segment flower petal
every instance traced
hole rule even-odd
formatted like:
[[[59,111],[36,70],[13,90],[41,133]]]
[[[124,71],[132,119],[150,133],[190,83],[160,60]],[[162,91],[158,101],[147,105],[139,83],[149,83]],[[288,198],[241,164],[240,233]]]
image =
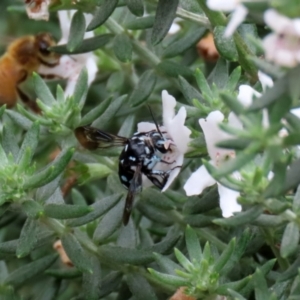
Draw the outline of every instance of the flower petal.
[[[238,5],[240,1],[238,0],[225,0],[227,1],[221,0],[207,0],[207,6],[212,10],[217,10],[222,11],[229,12],[235,9]]]
[[[183,154],[187,152],[190,139],[189,137],[191,133],[191,130],[190,130],[185,126],[184,125],[186,117],[186,109],[183,107],[181,107],[177,114],[168,124],[164,124],[166,128],[168,133],[178,149],[179,152],[183,153]]]
[[[233,36],[232,35],[238,27],[245,19],[248,13],[248,9],[243,5],[238,5],[232,14],[232,15],[228,24],[225,30],[224,35],[225,39],[227,37]]]
[[[163,90],[162,93],[163,114],[163,121],[164,125],[166,125],[174,118],[175,114],[176,99],[165,90]]]
[[[248,85],[241,85],[239,88],[238,99],[243,106],[247,107],[251,105],[253,101],[253,96],[259,97],[262,95],[256,91],[251,87]]]
[[[222,141],[232,137],[229,134],[219,128],[219,124],[223,121],[224,115],[219,111],[213,111],[208,115],[206,119],[200,119],[199,122],[204,134],[207,148],[209,154],[215,165],[218,166],[220,161],[221,161],[228,156],[232,156],[233,151],[229,149],[225,149],[217,147],[216,144],[221,141]]]
[[[222,211],[222,215],[225,219],[226,218],[233,216],[233,213],[242,211],[242,208],[240,204],[238,204],[237,199],[240,195],[240,193],[223,186],[222,185],[218,183],[218,189],[220,197],[220,207]]]
[[[43,20],[48,21],[49,17],[49,12],[48,8],[50,4],[50,0],[45,0],[39,1],[33,0],[26,4],[26,11],[29,18],[36,20]]]
[[[258,75],[259,81],[260,81],[264,91],[268,88],[272,87],[273,85],[273,81],[271,77],[264,73],[260,71],[258,71]]]
[[[184,187],[185,193],[186,191],[187,196],[197,195],[202,193],[205,188],[211,186],[216,183],[216,181],[208,172],[204,165],[202,165],[199,169],[192,173],[192,174],[185,184]]]

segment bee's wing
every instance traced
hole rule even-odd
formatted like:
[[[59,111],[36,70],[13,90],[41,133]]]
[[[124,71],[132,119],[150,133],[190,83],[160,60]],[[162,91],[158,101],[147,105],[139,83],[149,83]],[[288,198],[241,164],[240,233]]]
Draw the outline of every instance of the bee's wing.
[[[92,150],[99,148],[107,148],[117,146],[121,146],[125,145],[128,141],[128,139],[124,137],[119,136],[108,133],[96,128],[87,126],[82,126],[84,127],[79,127],[75,129],[75,133],[76,137],[82,146],[87,149]]]
[[[134,175],[131,181],[126,199],[123,214],[123,224],[126,226],[128,224],[130,217],[132,209],[134,199],[135,195],[141,191],[142,187],[142,171],[141,173],[142,164],[138,164],[135,171]]]

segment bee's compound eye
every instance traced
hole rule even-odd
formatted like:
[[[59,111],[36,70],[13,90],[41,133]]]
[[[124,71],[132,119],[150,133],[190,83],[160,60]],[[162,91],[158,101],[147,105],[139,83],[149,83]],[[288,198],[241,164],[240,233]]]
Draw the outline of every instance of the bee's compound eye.
[[[45,56],[49,55],[50,53],[49,49],[48,51],[49,46],[48,42],[42,40],[40,41],[39,42],[39,49],[41,53]]]

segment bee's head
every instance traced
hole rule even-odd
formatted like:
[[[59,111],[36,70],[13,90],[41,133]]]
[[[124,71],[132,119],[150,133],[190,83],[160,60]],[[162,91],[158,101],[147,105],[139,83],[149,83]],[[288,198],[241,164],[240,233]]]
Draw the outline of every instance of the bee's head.
[[[49,48],[56,45],[56,41],[50,33],[40,33],[35,36],[35,40],[36,46],[38,50],[38,54],[40,61],[46,65],[54,65],[58,64],[60,57],[60,55],[54,52],[50,51],[50,49]]]

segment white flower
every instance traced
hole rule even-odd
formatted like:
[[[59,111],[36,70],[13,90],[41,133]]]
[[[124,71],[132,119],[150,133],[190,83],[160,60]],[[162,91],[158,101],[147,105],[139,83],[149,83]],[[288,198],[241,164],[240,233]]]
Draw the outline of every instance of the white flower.
[[[179,18],[175,18],[168,32],[169,35],[172,35],[180,31],[181,27],[179,23],[182,20]]]
[[[51,0],[25,0],[26,10],[28,17],[32,19],[39,20],[44,20],[48,21],[49,17],[49,14],[48,7],[50,4]]]
[[[234,212],[239,212],[243,209],[237,202],[237,198],[239,197],[240,193],[223,186],[214,179],[208,172],[205,166],[203,164],[197,171],[193,173],[184,186],[187,195],[189,196],[201,194],[205,188],[213,185],[217,182],[220,199],[220,208],[221,208],[223,217],[228,217],[232,216]],[[206,119],[200,119],[199,122],[204,134],[208,152],[211,159],[210,163],[217,168],[221,166],[224,161],[235,156],[235,152],[232,150],[220,148],[215,145],[219,142],[230,138],[230,135],[219,128],[219,124],[223,121],[224,115],[219,111],[213,111],[208,115]],[[235,125],[231,123],[231,118],[229,116],[229,125]],[[234,173],[233,176],[237,177],[238,173]]]
[[[239,196],[239,192],[235,191],[223,186],[214,179],[208,172],[203,164],[198,170],[193,173],[184,186],[187,195],[189,196],[201,194],[205,188],[217,183],[220,197],[220,209],[221,207],[223,217],[228,217],[232,216],[234,212],[240,212],[243,208],[238,204],[237,199]],[[217,147],[216,144],[221,141],[232,138],[228,133],[223,131],[219,128],[219,124],[224,120],[224,115],[219,111],[213,111],[208,115],[206,119],[200,119],[199,122],[204,134],[208,152],[211,159],[210,163],[217,168],[221,166],[223,162],[230,158],[235,157],[235,151],[229,149],[225,149]],[[239,90],[238,99],[243,106],[247,107],[251,105],[254,97],[259,97],[262,95],[247,85],[240,85]],[[259,71],[258,76],[262,85],[264,90],[268,87],[272,87],[273,83],[272,79]],[[228,124],[233,127],[242,129],[242,124],[236,115],[232,111],[228,117]],[[263,111],[263,126],[268,126],[268,118],[267,111]],[[238,172],[234,172],[232,176],[240,180],[240,176]]]
[[[154,170],[170,171],[171,169],[170,175],[162,191],[163,192],[168,189],[168,188],[180,172],[180,168],[183,162],[184,156],[188,149],[188,143],[190,142],[190,138],[189,138],[191,131],[184,125],[186,117],[186,109],[183,107],[181,107],[175,116],[175,111],[176,101],[174,97],[169,94],[165,89],[162,93],[163,119],[163,126],[159,127],[165,138],[172,141],[170,145],[171,149],[171,153],[170,151],[161,157],[164,161],[170,162],[170,164],[159,162],[155,165]],[[138,132],[148,132],[152,130],[156,130],[155,124],[147,122],[142,122],[138,124]],[[146,186],[152,185],[148,179],[143,175],[143,185]]]
[[[230,37],[241,23],[245,20],[247,13],[248,15],[248,10],[245,6],[241,4],[241,0],[207,0],[207,5],[211,10],[215,10],[220,11],[229,12],[233,11],[229,22],[224,33],[224,37]]]
[[[97,59],[93,52],[87,52],[89,53],[78,54],[70,56],[71,55],[63,55],[60,59],[60,61],[58,65],[54,67],[47,67],[43,65],[39,68],[39,73],[44,74],[49,74],[57,76],[68,80],[67,85],[65,91],[65,95],[69,96],[73,95],[78,78],[82,69],[86,67],[88,75],[88,85],[90,85],[95,78],[98,70],[97,63]],[[61,39],[57,44],[65,44],[68,40],[70,28],[72,17],[76,11],[72,10],[70,11],[59,11],[58,13],[62,35]],[[93,16],[90,14],[85,14],[86,24],[89,24]],[[94,36],[94,32],[85,32],[84,39],[89,38]]]
[[[296,19],[290,19],[278,13],[272,9],[268,9],[264,14],[264,18],[265,22],[274,32],[266,36],[263,41],[263,47],[264,45],[266,59],[272,61],[281,66],[289,67],[293,67],[297,65],[300,61],[300,18]]]

